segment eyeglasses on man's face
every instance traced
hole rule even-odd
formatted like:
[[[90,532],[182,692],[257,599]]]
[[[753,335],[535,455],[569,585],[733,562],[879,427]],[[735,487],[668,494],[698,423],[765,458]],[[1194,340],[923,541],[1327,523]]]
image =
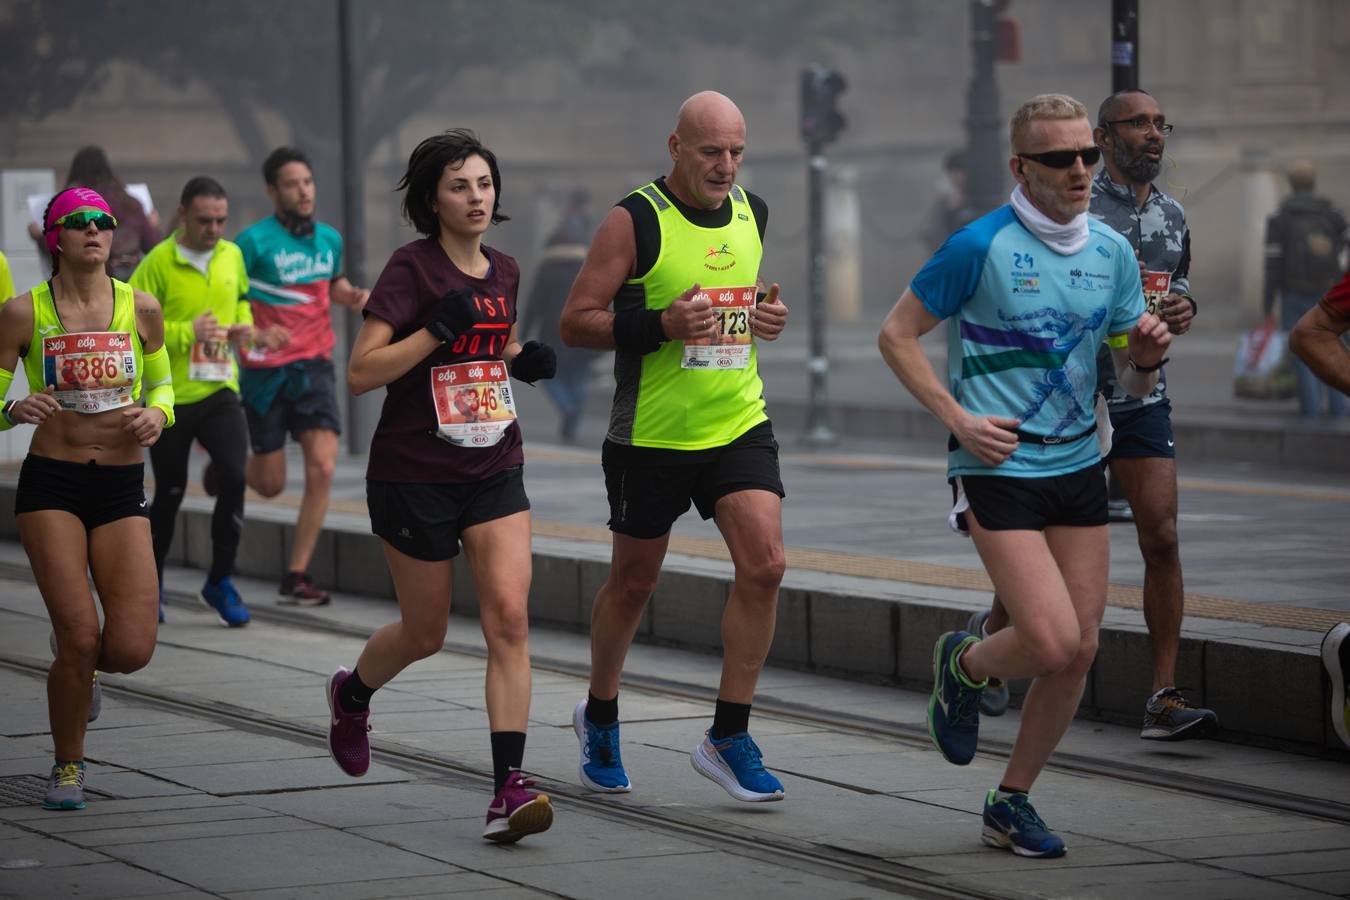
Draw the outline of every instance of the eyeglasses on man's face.
[[[1141,133],[1147,132],[1151,128],[1156,128],[1162,135],[1168,135],[1173,131],[1174,125],[1161,119],[1151,119],[1140,116],[1136,118],[1107,121],[1106,125],[1115,125],[1128,126]]]

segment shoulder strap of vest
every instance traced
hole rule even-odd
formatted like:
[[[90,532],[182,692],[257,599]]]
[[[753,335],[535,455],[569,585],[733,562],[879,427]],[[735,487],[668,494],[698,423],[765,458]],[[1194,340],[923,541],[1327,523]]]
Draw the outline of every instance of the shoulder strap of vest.
[[[741,203],[748,203],[747,199],[743,190],[739,185],[733,184],[730,190],[730,196],[734,202]]]
[[[645,185],[633,193],[640,194],[647,198],[655,208],[658,213],[663,212],[671,206],[656,186],[654,182]]]

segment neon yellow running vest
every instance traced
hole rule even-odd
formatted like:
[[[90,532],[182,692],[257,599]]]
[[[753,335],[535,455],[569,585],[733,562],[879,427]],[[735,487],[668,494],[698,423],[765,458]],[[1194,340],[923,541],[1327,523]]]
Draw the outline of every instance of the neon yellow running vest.
[[[618,351],[615,363],[616,389],[608,439],[635,446],[684,450],[700,450],[724,446],[767,419],[757,367],[757,352],[752,342],[745,368],[683,367],[684,343],[671,339],[654,352],[642,355]],[[743,190],[734,184],[728,197],[733,209],[728,225],[707,229],[691,223],[654,183],[633,192],[650,203],[657,213],[661,247],[652,269],[640,278],[627,280],[615,301],[615,308],[664,309],[696,282],[706,289],[755,285],[763,249],[752,209]]]
[[[56,310],[49,282],[43,282],[32,287],[33,307],[33,332],[30,336],[27,354],[24,358],[24,365],[31,391],[41,390],[41,386],[49,382],[48,373],[44,371],[44,340],[67,333]],[[129,333],[135,364],[132,400],[138,400],[141,392],[141,375],[143,367],[143,349],[137,327],[133,289],[127,283],[111,278],[114,290],[114,306],[112,320],[106,331],[112,333]]]

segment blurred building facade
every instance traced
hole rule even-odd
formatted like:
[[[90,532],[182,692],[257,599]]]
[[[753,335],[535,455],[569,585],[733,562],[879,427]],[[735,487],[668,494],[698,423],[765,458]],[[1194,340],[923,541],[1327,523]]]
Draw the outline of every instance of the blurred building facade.
[[[590,26],[578,52],[499,66],[486,57],[466,57],[454,75],[427,89],[411,113],[373,127],[365,172],[365,282],[372,282],[392,249],[413,236],[400,220],[394,187],[412,146],[427,134],[453,125],[474,127],[501,158],[505,182],[502,208],[514,218],[489,239],[521,260],[525,283],[564,197],[575,187],[588,189],[600,207],[669,168],[664,144],[680,100],[699,89],[716,88],[732,96],[746,113],[750,141],[742,181],[768,199],[771,215],[764,267],[791,302],[806,292],[805,156],[798,134],[798,71],[813,61],[835,66],[848,76],[846,133],[830,151],[831,166],[847,168],[858,195],[861,316],[880,318],[928,254],[920,233],[947,151],[965,143],[963,120],[970,61],[966,3],[915,0],[839,5],[854,21],[803,33],[771,52],[702,41],[703,29],[738,29],[735,8],[704,3],[718,15],[690,15],[688,29],[655,46],[623,21],[622,14]],[[1193,283],[1205,313],[1196,328],[1243,324],[1259,311],[1260,233],[1265,215],[1286,189],[1280,172],[1285,161],[1307,157],[1319,164],[1319,191],[1350,205],[1350,6],[1335,0],[1140,0],[1141,84],[1157,96],[1177,129],[1170,139],[1161,185],[1186,205],[1194,237]],[[193,76],[193,60],[183,59],[183,79],[174,82],[132,61],[114,61],[68,105],[40,117],[11,109],[0,113],[0,168],[53,167],[60,179],[74,149],[86,143],[102,143],[126,181],[147,181],[168,223],[181,185],[192,174],[211,173],[229,188],[234,231],[270,211],[259,175],[260,148],[295,142],[315,153],[322,217],[342,227],[338,157],[336,3],[316,2],[316,28],[299,50],[267,28],[272,5],[247,0],[231,7],[244,22],[256,16],[259,53],[304,52],[309,73],[276,85],[276,101],[240,110],[242,100]],[[1021,23],[1022,62],[998,66],[1003,112],[1034,92],[1067,91],[1094,108],[1109,90],[1109,0],[1071,5],[1048,0],[1015,0],[1008,12]],[[323,105],[331,133],[287,113],[298,104]],[[445,3],[449,28],[458,4]],[[358,67],[358,79],[382,77]]]

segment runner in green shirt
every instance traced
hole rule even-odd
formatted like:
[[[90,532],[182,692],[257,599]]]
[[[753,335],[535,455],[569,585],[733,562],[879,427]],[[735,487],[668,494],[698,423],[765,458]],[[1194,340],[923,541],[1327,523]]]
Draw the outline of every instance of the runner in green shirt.
[[[212,523],[213,558],[201,596],[229,626],[243,626],[251,616],[231,580],[243,519],[247,428],[239,397],[235,352],[253,342],[254,333],[244,261],[238,246],[222,238],[228,216],[228,199],[224,188],[212,178],[199,176],[189,180],[182,191],[179,215],[184,225],[152,249],[133,272],[131,285],[159,298],[165,314],[165,343],[169,354],[176,399],[177,428],[151,450],[155,490],[150,516],[161,589],[161,622],[163,618],[163,566],[173,538],[176,514],[184,495],[193,440],[200,442],[210,456],[214,476],[207,490],[217,493]]]

